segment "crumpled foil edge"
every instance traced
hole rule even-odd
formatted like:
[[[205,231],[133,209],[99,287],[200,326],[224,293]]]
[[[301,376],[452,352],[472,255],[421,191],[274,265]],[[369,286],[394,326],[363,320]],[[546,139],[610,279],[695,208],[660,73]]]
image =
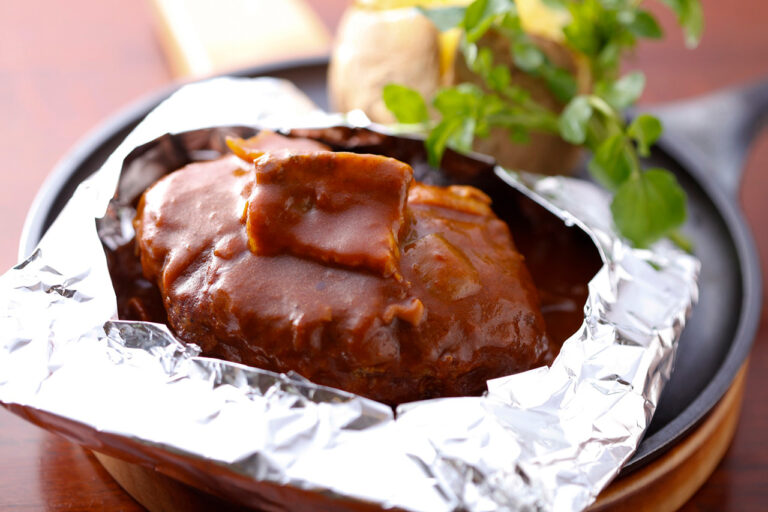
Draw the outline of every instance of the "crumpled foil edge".
[[[209,472],[208,488],[220,494],[254,495],[279,509],[279,495],[258,484],[267,482],[320,493],[329,499],[342,497],[411,510],[581,510],[589,505],[635,451],[673,368],[676,343],[697,295],[698,261],[664,241],[644,251],[629,247],[616,234],[610,222],[609,197],[594,185],[566,177],[545,177],[496,169],[498,176],[569,223],[578,225],[592,237],[605,264],[591,281],[583,326],[566,342],[552,366],[490,381],[487,396],[440,399],[401,405],[394,416],[390,408],[355,395],[315,385],[296,375],[282,375],[197,356],[197,348],[179,343],[164,325],[116,321],[115,298],[95,224],[115,191],[123,158],[135,147],[165,133],[218,125],[256,125],[274,128],[368,124],[361,115],[343,116],[321,113],[291,85],[276,79],[216,79],[183,87],[144,120],[96,174],[82,183],[32,255],[0,278],[0,401],[10,409],[92,448],[123,455],[195,482],[195,474]]]

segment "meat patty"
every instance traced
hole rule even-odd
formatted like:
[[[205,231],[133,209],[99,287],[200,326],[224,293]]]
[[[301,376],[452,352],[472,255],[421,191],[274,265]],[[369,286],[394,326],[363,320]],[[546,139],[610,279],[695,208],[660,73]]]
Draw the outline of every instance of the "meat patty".
[[[160,179],[142,196],[135,221],[137,244],[144,275],[159,287],[171,327],[182,340],[200,345],[204,354],[278,372],[294,371],[319,384],[336,387],[392,405],[420,399],[481,394],[486,380],[546,364],[552,359],[536,292],[522,256],[516,251],[508,228],[491,210],[489,197],[471,186],[433,187],[413,182],[409,165],[383,156],[331,152],[317,142],[264,133],[254,139],[231,143],[236,153],[213,161],[191,164]]]

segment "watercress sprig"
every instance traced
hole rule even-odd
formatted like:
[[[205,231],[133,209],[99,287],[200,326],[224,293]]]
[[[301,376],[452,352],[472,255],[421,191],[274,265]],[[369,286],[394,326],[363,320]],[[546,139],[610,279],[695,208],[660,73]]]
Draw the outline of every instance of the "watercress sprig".
[[[550,6],[568,10],[570,20],[562,29],[564,44],[585,58],[593,81],[591,93],[579,94],[576,77],[570,71],[556,66],[525,32],[514,0],[476,0],[467,6],[426,9],[421,10],[441,31],[456,27],[463,29],[459,47],[469,69],[482,79],[482,87],[469,83],[441,88],[429,102],[438,116],[430,116],[427,103],[419,93],[402,85],[388,84],[383,91],[384,102],[399,122],[428,133],[425,143],[430,163],[437,167],[447,146],[465,153],[471,150],[474,139],[487,137],[493,127],[504,127],[513,143],[525,143],[532,132],[556,134],[568,142],[586,147],[593,153],[588,168],[594,179],[613,193],[611,211],[619,232],[637,246],[646,246],[666,235],[689,250],[689,243],[676,231],[686,219],[686,196],[672,174],[661,168],[643,169],[639,158],[649,156],[650,148],[663,132],[660,120],[644,113],[627,125],[621,112],[639,99],[645,85],[645,76],[636,70],[619,77],[620,58],[642,38],[661,38],[662,32],[653,14],[641,8],[638,0],[545,0]],[[513,83],[509,66],[495,63],[492,50],[482,45],[482,38],[491,29],[508,41],[510,54],[517,68],[540,79],[557,99],[566,104],[561,113],[533,100],[529,91]],[[687,45],[696,46],[704,24],[699,0],[660,0],[673,10],[685,32]]]

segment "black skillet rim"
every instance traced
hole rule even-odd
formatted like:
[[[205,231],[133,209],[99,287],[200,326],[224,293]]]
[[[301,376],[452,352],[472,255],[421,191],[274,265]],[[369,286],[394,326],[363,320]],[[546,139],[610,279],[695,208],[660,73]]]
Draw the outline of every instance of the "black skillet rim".
[[[702,420],[714,407],[728,389],[749,354],[760,319],[762,294],[761,270],[756,249],[751,233],[735,199],[729,196],[718,184],[712,176],[705,175],[694,159],[680,150],[680,145],[673,134],[666,133],[658,143],[659,147],[679,163],[703,189],[715,205],[727,228],[736,250],[742,280],[743,300],[735,335],[725,359],[712,380],[689,406],[663,427],[642,441],[635,454],[622,470],[622,474],[626,474],[647,464],[669,449]],[[20,258],[29,255],[43,234],[43,228],[51,219],[51,211],[61,191],[77,173],[79,166],[117,134],[127,129],[144,117],[159,103],[186,82],[181,82],[144,97],[114,115],[83,137],[55,166],[37,193],[26,217],[20,241]],[[254,77],[304,68],[327,66],[328,57],[313,57],[250,67],[229,73],[224,76]]]

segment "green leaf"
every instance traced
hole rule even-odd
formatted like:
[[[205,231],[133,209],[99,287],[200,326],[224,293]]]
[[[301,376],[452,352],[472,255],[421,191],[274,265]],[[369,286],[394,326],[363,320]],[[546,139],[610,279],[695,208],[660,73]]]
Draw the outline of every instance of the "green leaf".
[[[534,44],[526,39],[516,41],[512,46],[512,51],[515,65],[522,70],[528,72],[532,72],[537,70],[546,62],[546,58],[543,52]]]
[[[629,126],[627,133],[631,137],[638,143],[638,152],[643,156],[648,156],[650,153],[650,147],[656,142],[663,132],[663,128],[660,120],[653,116],[646,114],[642,114],[635,118]]]
[[[511,75],[510,70],[507,66],[501,65],[494,66],[486,79],[488,85],[493,89],[497,91],[503,91],[509,87],[511,80]]]
[[[482,18],[493,17],[502,14],[510,13],[513,14],[517,14],[516,0],[477,0],[472,4],[477,4],[481,8],[476,11],[480,16]],[[473,6],[471,4],[468,9]]]
[[[663,36],[663,32],[654,16],[650,12],[639,9],[635,12],[631,21],[626,27],[634,34],[639,37],[658,39]]]
[[[563,69],[552,66],[545,66],[541,71],[542,76],[546,82],[548,87],[555,97],[561,101],[566,102],[572,99],[577,92],[578,86],[576,80],[571,73]]]
[[[498,15],[506,13],[517,13],[515,0],[476,0],[467,7],[463,21],[463,27],[465,30],[465,37],[468,42],[476,42],[491,26]]]
[[[483,94],[482,90],[478,86],[468,83],[463,83],[457,86],[445,88],[438,91],[433,100],[434,107],[442,114],[443,118],[458,117],[474,117],[476,113],[479,100]]]
[[[611,209],[614,220],[620,233],[638,247],[645,247],[676,229],[684,223],[686,216],[686,195],[672,174],[663,169],[653,168],[637,175],[624,182],[617,190],[611,205]]]
[[[505,97],[506,97],[514,103],[522,103],[527,102],[530,98],[530,93],[528,90],[516,85],[510,84],[509,86],[505,87],[503,91],[501,91]]]
[[[490,75],[493,65],[493,55],[491,49],[487,47],[480,47],[477,52],[477,54],[472,63],[472,70],[477,74],[484,78]]]
[[[686,36],[686,44],[689,48],[693,48],[697,47],[701,39],[703,33],[704,25],[703,11],[700,2],[697,0],[688,0],[688,7],[683,18],[683,24]]]
[[[478,97],[478,105],[476,117],[481,119],[483,122],[487,122],[488,117],[499,113],[505,110],[509,106],[498,95],[481,93]]]
[[[577,83],[572,74],[566,70],[555,67],[549,60],[542,50],[525,35],[516,38],[511,46],[511,50],[516,67],[529,74],[543,78],[549,88],[558,99],[564,102],[569,101],[575,94],[577,90]]]
[[[462,119],[458,117],[445,119],[438,123],[432,130],[425,141],[425,145],[427,150],[429,164],[433,167],[439,167],[445,149],[450,139],[454,136],[454,132],[462,129]]]
[[[641,95],[645,85],[645,75],[641,72],[637,71],[626,74],[618,80],[607,85],[602,91],[598,91],[599,95],[605,99],[610,105],[618,111],[620,111],[632,105]]]
[[[516,144],[526,144],[530,142],[530,135],[528,131],[522,128],[518,127],[512,127],[508,129],[509,133],[509,137],[511,141]]]
[[[416,8],[426,17],[435,24],[439,31],[443,32],[456,27],[460,25],[465,16],[466,8],[464,7],[453,6],[449,7],[425,8],[420,6]]]
[[[404,86],[396,84],[386,84],[383,89],[382,94],[385,105],[393,114],[399,123],[408,124],[414,124],[427,122],[429,118],[426,104],[420,93],[414,90]]]
[[[563,9],[567,8],[567,0],[543,0],[543,2],[546,6],[557,9]]]
[[[507,34],[513,34],[522,32],[522,23],[518,14],[516,10],[505,13],[498,25],[501,30]]]
[[[631,149],[628,145],[627,140],[623,134],[619,133],[608,138],[601,143],[588,165],[588,169],[592,175],[597,181],[610,190],[615,190],[628,179],[632,171],[632,160]]]
[[[598,31],[597,21],[598,15],[598,3],[585,1],[580,3],[570,2],[568,6],[571,17],[571,22],[562,30],[570,46],[580,51],[588,56],[594,56],[599,53],[604,43],[604,38]]]
[[[685,33],[686,45],[690,48],[696,47],[700,41],[704,26],[703,13],[701,5],[699,0],[661,0],[675,12],[679,23],[682,27]]]
[[[459,125],[451,134],[446,145],[449,147],[460,152],[471,152],[476,123],[474,118],[462,118]]]
[[[627,7],[631,0],[598,0],[599,4],[604,8],[612,10],[616,10],[623,7]]]
[[[620,61],[622,48],[618,42],[612,41],[603,46],[596,58],[595,65],[602,70],[613,70],[618,68]]]
[[[592,109],[587,96],[578,96],[569,102],[561,114],[558,121],[559,131],[563,139],[573,144],[582,144],[585,142],[587,133],[587,126],[592,115]]]

